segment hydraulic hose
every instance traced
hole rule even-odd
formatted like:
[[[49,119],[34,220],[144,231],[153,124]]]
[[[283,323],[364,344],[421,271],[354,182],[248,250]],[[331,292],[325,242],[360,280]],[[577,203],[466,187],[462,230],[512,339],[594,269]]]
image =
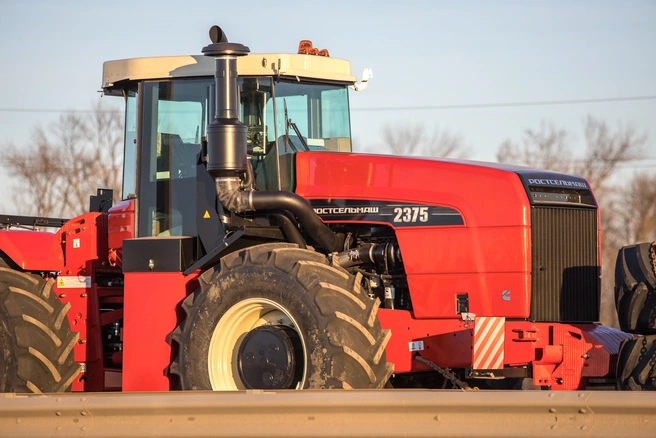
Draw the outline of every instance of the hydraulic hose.
[[[248,158],[246,167],[245,178],[241,185],[243,189],[253,190],[254,178],[254,173],[251,161]]]
[[[283,212],[273,212],[267,214],[277,219],[280,224],[284,234],[287,239],[292,243],[298,244],[301,249],[306,249],[306,245],[305,241],[295,225],[295,221],[293,221]]]

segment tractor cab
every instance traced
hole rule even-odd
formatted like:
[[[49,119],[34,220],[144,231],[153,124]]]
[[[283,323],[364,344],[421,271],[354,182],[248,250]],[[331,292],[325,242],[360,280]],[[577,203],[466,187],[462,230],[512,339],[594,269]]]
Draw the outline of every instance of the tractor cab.
[[[105,62],[103,74],[103,91],[105,95],[117,95],[125,97],[125,139],[123,185],[123,199],[137,198],[136,237],[159,236],[197,236],[196,168],[208,126],[215,117],[215,68],[213,59],[202,56],[179,56],[174,57],[141,58]],[[257,190],[294,190],[295,153],[306,151],[328,151],[351,152],[348,88],[356,83],[348,61],[325,56],[301,54],[251,54],[239,58],[237,63],[238,79],[239,118],[247,128],[247,148]]]

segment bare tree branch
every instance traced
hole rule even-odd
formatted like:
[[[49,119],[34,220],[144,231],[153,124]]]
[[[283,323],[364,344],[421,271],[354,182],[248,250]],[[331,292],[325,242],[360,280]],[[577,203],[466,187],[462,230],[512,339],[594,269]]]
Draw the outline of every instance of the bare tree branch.
[[[514,143],[509,139],[505,140],[500,147],[497,153],[497,158],[499,162],[523,165],[542,169],[546,169],[568,173],[572,171],[571,151],[569,149],[569,135],[564,129],[558,129],[552,124],[548,125],[543,121],[539,130],[527,129],[524,134],[521,145]]]
[[[605,246],[609,246],[616,250],[627,244],[656,240],[656,175],[645,173],[637,173],[624,186],[619,188],[605,203],[605,213],[602,218],[605,229]]]
[[[394,127],[390,125],[386,125],[383,129],[383,137],[384,145],[390,150],[393,155],[419,155],[437,157],[452,157],[461,158],[467,155],[470,150],[466,145],[461,135],[451,133],[447,130],[442,131],[435,129],[431,134],[427,134],[423,126],[413,126]]]
[[[2,150],[2,157],[13,175],[18,176],[20,183],[13,192],[12,196],[17,206],[19,213],[49,216],[61,215],[55,200],[57,196],[57,187],[59,183],[59,177],[60,157],[49,143],[46,135],[42,128],[36,128],[31,135],[31,142],[20,150],[12,143]]]
[[[497,161],[579,175],[587,179],[598,194],[604,191],[609,180],[620,165],[638,158],[643,154],[647,138],[647,134],[638,134],[632,125],[619,125],[616,131],[612,132],[607,123],[589,115],[583,123],[586,142],[586,151],[583,157],[578,157],[573,153],[572,136],[563,129],[558,129],[552,124],[542,123],[539,130],[526,129],[521,146],[508,139],[501,144],[497,153]]]
[[[656,240],[656,175],[639,173],[614,190],[606,189],[604,197],[598,197],[601,207],[603,255],[602,284],[602,322],[607,325],[613,325],[618,326],[615,308],[613,289],[614,281],[614,269],[619,249],[623,246],[636,243]]]
[[[616,132],[612,133],[606,122],[588,116],[584,123],[584,127],[587,149],[585,157],[580,165],[576,167],[575,172],[585,177],[598,192],[605,190],[609,180],[619,165],[642,157],[647,139],[646,133],[638,134],[633,126],[619,124]]]
[[[0,156],[9,166],[9,172],[18,183],[15,189],[14,201],[20,213],[44,216],[70,216],[82,214],[88,210],[89,196],[95,194],[97,188],[114,188],[115,201],[119,196],[122,161],[122,119],[120,111],[107,110],[100,100],[94,106],[94,111],[86,115],[72,113],[62,114],[57,122],[52,124],[47,131],[38,126],[31,134],[31,143],[20,149],[11,144],[0,152]]]
[[[389,149],[393,155],[411,155],[417,151],[424,137],[424,130],[422,126],[412,127],[405,126],[403,127],[393,127],[387,124],[383,129],[383,135],[384,143]]]
[[[465,158],[470,152],[470,148],[466,145],[462,136],[458,134],[453,134],[446,130],[440,132],[436,129],[427,141],[422,151],[423,156],[442,157]]]

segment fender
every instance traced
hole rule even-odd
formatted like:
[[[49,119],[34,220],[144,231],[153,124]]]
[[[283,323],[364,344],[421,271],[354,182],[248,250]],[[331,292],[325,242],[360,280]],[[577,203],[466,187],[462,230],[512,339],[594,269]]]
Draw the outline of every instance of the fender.
[[[29,271],[61,271],[64,267],[64,257],[60,242],[60,236],[49,232],[45,232],[21,230],[8,230],[6,231],[0,231],[0,250],[22,269]]]

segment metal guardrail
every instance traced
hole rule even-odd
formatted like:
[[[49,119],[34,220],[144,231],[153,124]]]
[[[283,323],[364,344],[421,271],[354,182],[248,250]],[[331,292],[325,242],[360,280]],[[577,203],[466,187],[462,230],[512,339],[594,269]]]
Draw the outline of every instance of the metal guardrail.
[[[656,393],[598,391],[551,392],[535,391],[381,390],[377,391],[284,391],[129,393],[81,393],[44,395],[0,394],[0,436],[23,437],[148,437],[229,436],[288,437],[305,436],[374,437],[427,436],[523,436],[609,436],[656,437]]]

